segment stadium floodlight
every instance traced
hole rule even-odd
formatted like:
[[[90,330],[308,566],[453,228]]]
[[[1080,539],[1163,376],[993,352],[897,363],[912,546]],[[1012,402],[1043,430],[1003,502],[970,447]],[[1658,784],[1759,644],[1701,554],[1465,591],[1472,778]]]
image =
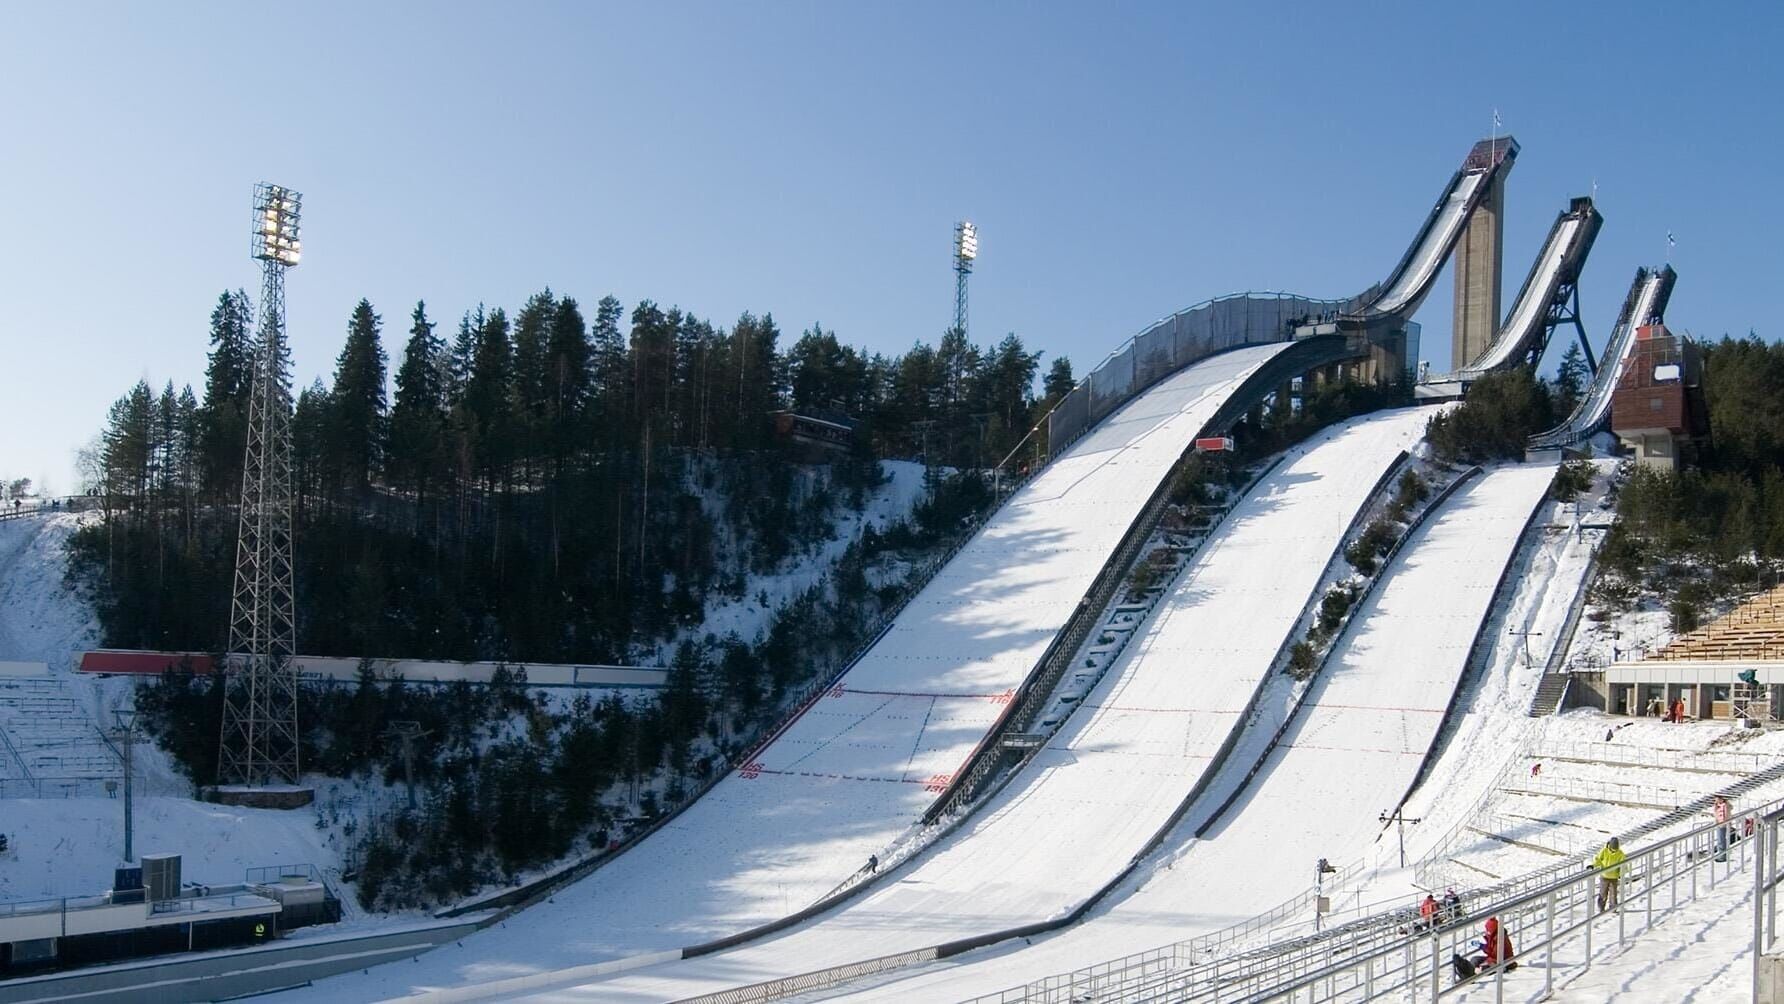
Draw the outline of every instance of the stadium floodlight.
[[[969,221],[960,221],[955,228],[955,257],[960,265],[970,268],[970,263],[976,258],[978,248],[975,224]]]
[[[254,218],[252,254],[255,258],[285,266],[293,266],[298,263],[301,252],[300,231],[301,209],[301,193],[276,185],[261,183],[255,187]]]

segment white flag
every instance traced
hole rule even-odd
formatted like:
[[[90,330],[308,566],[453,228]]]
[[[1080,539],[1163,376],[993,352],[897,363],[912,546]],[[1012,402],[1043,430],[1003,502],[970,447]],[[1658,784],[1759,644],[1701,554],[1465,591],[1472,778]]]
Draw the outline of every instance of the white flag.
[[[1667,243],[1669,248],[1676,246],[1676,241],[1672,231],[1667,231]]]
[[[1496,107],[1493,111],[1493,124],[1495,128],[1501,127],[1502,123],[1499,112]]]

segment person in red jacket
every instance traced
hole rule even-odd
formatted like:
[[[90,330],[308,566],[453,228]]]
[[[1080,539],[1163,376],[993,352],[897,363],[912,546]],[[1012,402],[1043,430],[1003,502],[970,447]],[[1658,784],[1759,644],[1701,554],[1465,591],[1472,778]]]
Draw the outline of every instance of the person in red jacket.
[[[1484,937],[1481,946],[1481,955],[1475,960],[1478,967],[1489,968],[1505,963],[1508,970],[1513,967],[1514,951],[1508,933],[1503,931],[1496,917],[1489,917],[1485,923]]]

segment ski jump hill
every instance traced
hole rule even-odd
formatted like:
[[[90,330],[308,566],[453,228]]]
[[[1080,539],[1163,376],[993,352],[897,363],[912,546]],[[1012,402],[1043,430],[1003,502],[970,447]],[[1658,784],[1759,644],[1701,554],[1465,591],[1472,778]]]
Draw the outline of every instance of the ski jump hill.
[[[321,1000],[369,1000],[435,990],[445,999],[498,999],[568,989],[577,999],[650,1000],[738,985],[956,939],[960,950],[1074,918],[1162,841],[1227,756],[1256,696],[1349,529],[1421,435],[1429,408],[1382,413],[1329,429],[1282,460],[1228,515],[1145,630],[1029,765],[1001,787],[989,784],[1032,731],[1045,698],[1154,528],[1171,477],[1199,437],[1218,436],[1295,377],[1368,361],[1402,334],[1517,144],[1502,137],[1474,145],[1388,279],[1355,298],[1325,301],[1286,294],[1240,294],[1201,303],[1149,325],[1086,377],[1047,417],[1049,461],[1011,493],[866,650],[700,798],[592,873],[493,927],[404,965],[321,982],[307,993]],[[1476,373],[1527,364],[1562,317],[1600,219],[1588,200],[1575,200],[1559,219],[1498,336],[1468,369]],[[1382,728],[1408,737],[1385,784],[1403,792],[1438,731],[1427,706],[1453,688],[1461,667],[1439,673],[1416,709],[1384,705]],[[1447,504],[1491,509],[1454,530],[1485,520],[1515,546],[1541,472],[1483,484]],[[904,867],[862,880],[862,866],[934,822],[958,824]],[[1277,757],[1322,756],[1316,743],[1293,741]],[[1373,682],[1357,700],[1386,701],[1392,686]],[[1506,559],[1488,547],[1480,560],[1497,575]]]

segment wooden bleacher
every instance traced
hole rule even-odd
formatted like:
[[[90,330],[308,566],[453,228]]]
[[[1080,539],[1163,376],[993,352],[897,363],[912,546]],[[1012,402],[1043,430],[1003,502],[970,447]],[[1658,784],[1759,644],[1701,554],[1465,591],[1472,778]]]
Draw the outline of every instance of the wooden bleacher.
[[[1649,658],[1662,660],[1738,660],[1743,659],[1784,660],[1784,584],[1745,601],[1726,615],[1677,638]]]

